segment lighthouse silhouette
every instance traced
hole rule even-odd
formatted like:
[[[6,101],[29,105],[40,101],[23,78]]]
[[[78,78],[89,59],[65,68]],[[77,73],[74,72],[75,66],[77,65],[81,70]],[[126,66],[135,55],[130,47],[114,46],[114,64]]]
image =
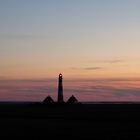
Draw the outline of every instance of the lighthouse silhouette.
[[[63,97],[63,77],[61,73],[59,74],[58,83],[58,101],[59,103],[64,102]]]

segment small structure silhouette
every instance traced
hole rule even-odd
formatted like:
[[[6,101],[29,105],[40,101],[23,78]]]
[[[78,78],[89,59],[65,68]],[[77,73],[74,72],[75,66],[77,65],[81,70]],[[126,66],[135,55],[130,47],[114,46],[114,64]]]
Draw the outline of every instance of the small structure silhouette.
[[[44,99],[43,103],[50,104],[48,103],[53,103],[55,101],[49,96],[48,96]]]
[[[78,101],[74,95],[73,95],[68,99],[67,103],[69,104],[73,104],[78,103]]]

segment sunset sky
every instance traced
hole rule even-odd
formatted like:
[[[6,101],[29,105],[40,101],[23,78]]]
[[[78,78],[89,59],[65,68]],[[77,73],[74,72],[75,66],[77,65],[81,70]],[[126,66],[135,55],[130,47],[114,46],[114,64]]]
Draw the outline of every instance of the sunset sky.
[[[88,77],[92,78],[97,77],[139,77],[140,73],[140,38],[139,40],[140,32],[140,1],[136,0],[58,0],[5,0],[0,0],[0,51],[0,73],[1,77],[16,78],[42,78],[55,77],[60,70],[68,77],[72,76],[79,77]]]
[[[119,83],[114,83],[113,87],[120,84],[120,79],[124,79],[129,81],[133,79],[132,83],[136,83],[136,85],[140,85],[139,79],[140,77],[140,6],[140,0],[0,0],[0,81],[0,98],[6,100],[16,96],[9,96],[11,83],[5,84],[2,80],[23,80],[28,79],[32,80],[41,79],[57,79],[59,72],[62,72],[66,80],[70,79],[74,81],[76,79],[88,80],[105,79],[119,79]],[[140,89],[133,84],[128,83],[128,86],[126,81],[123,88],[138,90],[137,93],[139,93]],[[118,98],[112,97],[104,99],[101,93],[97,100],[119,100]],[[107,83],[113,85],[107,81],[103,85],[107,86]],[[138,96],[134,96],[133,100],[138,99]],[[70,83],[71,88],[76,84]],[[133,99],[130,95],[127,100]],[[55,81],[53,85],[57,85],[57,81]],[[7,88],[4,84],[9,85]],[[93,99],[97,99],[94,95]],[[77,86],[80,83],[76,82]],[[86,83],[87,87],[90,85]],[[108,92],[104,90],[105,94]],[[82,100],[83,97],[79,96]],[[125,101],[125,98],[121,99]],[[68,83],[66,83],[67,87]],[[5,87],[5,91],[3,91]]]

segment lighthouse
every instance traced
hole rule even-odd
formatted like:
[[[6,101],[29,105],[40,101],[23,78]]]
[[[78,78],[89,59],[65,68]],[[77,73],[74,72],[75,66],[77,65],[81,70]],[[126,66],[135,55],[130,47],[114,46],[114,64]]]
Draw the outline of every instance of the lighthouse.
[[[58,102],[64,102],[63,99],[63,77],[61,73],[59,74],[58,83]]]

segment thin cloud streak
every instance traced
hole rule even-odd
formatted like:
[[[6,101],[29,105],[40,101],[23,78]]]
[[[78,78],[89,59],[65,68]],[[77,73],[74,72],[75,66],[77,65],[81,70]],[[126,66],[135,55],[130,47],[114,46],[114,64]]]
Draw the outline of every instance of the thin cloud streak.
[[[45,39],[49,37],[49,36],[44,35],[46,34],[38,34],[40,35],[30,33],[28,34],[29,33],[26,34],[22,33],[24,34],[20,33],[19,34],[17,33],[18,34],[14,33],[12,34],[0,34],[0,39]]]
[[[103,68],[101,67],[86,67],[88,68],[84,68],[84,70],[99,70]]]
[[[113,64],[122,63],[124,61],[122,60],[112,60],[108,61],[101,61],[104,63],[108,63]]]
[[[76,67],[72,67],[69,69],[76,70],[100,70],[104,68],[102,67],[90,67],[80,68]]]
[[[110,64],[118,64],[124,62],[124,60],[120,59],[113,59],[111,60],[98,60],[92,61],[92,62],[96,63],[100,63],[101,65],[101,63]],[[90,61],[90,62],[91,62],[91,61]]]

